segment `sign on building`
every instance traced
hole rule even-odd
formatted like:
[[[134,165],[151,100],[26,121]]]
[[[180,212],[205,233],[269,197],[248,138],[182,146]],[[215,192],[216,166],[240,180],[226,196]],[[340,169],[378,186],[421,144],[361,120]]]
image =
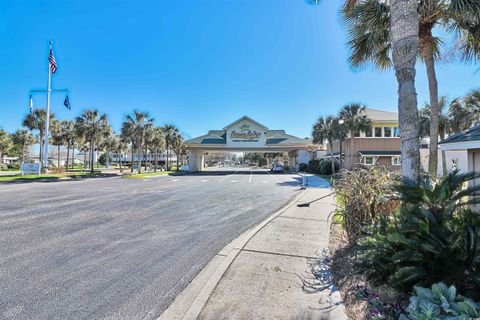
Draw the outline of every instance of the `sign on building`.
[[[22,175],[29,174],[40,174],[41,168],[41,164],[39,163],[22,163],[21,167]]]

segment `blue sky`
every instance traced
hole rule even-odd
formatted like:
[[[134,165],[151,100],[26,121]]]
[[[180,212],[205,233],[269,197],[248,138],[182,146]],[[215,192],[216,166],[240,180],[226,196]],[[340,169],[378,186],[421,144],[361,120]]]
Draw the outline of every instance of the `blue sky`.
[[[379,72],[371,68],[353,72],[347,62],[346,36],[338,12],[339,1],[325,1],[317,6],[308,5],[304,0],[219,0],[83,1],[1,0],[0,5],[0,127],[10,131],[17,129],[28,110],[29,89],[46,87],[48,40],[52,39],[59,69],[53,78],[54,88],[70,88],[73,111],[63,108],[63,95],[53,96],[52,109],[60,119],[74,118],[85,108],[97,108],[108,115],[114,129],[118,131],[125,115],[135,109],[149,112],[159,125],[169,123],[177,125],[187,138],[203,134],[210,129],[220,129],[241,116],[248,115],[272,129],[282,129],[299,136],[309,136],[312,124],[318,116],[334,113],[346,102],[362,102],[371,107],[396,111],[396,82],[392,72]],[[451,63],[438,65],[439,92],[455,98],[478,86],[480,72],[475,73],[479,66]],[[420,104],[429,99],[423,64],[417,64],[417,90]],[[45,106],[45,96],[34,96],[35,106]]]

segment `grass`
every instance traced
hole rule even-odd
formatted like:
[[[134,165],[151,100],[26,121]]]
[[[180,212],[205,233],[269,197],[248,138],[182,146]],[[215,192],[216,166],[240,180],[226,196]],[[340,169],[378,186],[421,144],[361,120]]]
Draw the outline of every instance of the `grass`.
[[[24,175],[0,176],[0,182],[6,182],[27,181],[53,180],[66,179],[80,177],[84,177],[95,176],[99,174],[98,172],[93,174],[89,172],[75,172],[71,173],[66,173],[46,174],[38,175],[32,174],[28,175]]]
[[[145,178],[158,176],[167,175],[179,173],[185,173],[185,171],[174,171],[170,170],[172,171],[167,171],[147,172],[138,174],[134,173],[132,174],[124,175],[123,178],[131,178],[136,179],[141,178]]]

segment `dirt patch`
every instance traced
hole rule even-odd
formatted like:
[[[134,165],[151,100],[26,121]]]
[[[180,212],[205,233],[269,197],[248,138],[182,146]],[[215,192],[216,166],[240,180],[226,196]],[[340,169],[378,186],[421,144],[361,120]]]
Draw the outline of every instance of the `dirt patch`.
[[[343,300],[348,318],[354,320],[360,320],[376,318],[379,319],[397,319],[403,308],[408,302],[408,296],[399,293],[387,286],[375,287],[368,282],[362,274],[356,273],[353,263],[355,254],[353,248],[349,246],[343,229],[338,224],[331,224],[330,233],[329,250],[331,254],[331,269],[333,272],[333,280],[335,284],[339,289]]]

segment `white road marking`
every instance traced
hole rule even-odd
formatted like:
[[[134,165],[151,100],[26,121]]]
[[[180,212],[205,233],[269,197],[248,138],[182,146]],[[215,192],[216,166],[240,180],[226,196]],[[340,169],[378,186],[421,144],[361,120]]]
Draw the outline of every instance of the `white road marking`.
[[[202,179],[201,182],[207,182],[209,180],[205,179]]]
[[[232,184],[233,183],[237,182],[237,180],[231,180]]]
[[[236,171],[232,174],[228,175],[224,177],[217,181],[220,182],[221,182],[234,175],[239,171]]]
[[[277,182],[281,182],[280,181],[276,176],[272,174],[267,171],[268,175],[275,179]]]
[[[252,179],[253,171],[251,171],[249,179],[249,183],[251,183]]]
[[[174,182],[179,181],[179,179],[173,179],[170,181]]]

